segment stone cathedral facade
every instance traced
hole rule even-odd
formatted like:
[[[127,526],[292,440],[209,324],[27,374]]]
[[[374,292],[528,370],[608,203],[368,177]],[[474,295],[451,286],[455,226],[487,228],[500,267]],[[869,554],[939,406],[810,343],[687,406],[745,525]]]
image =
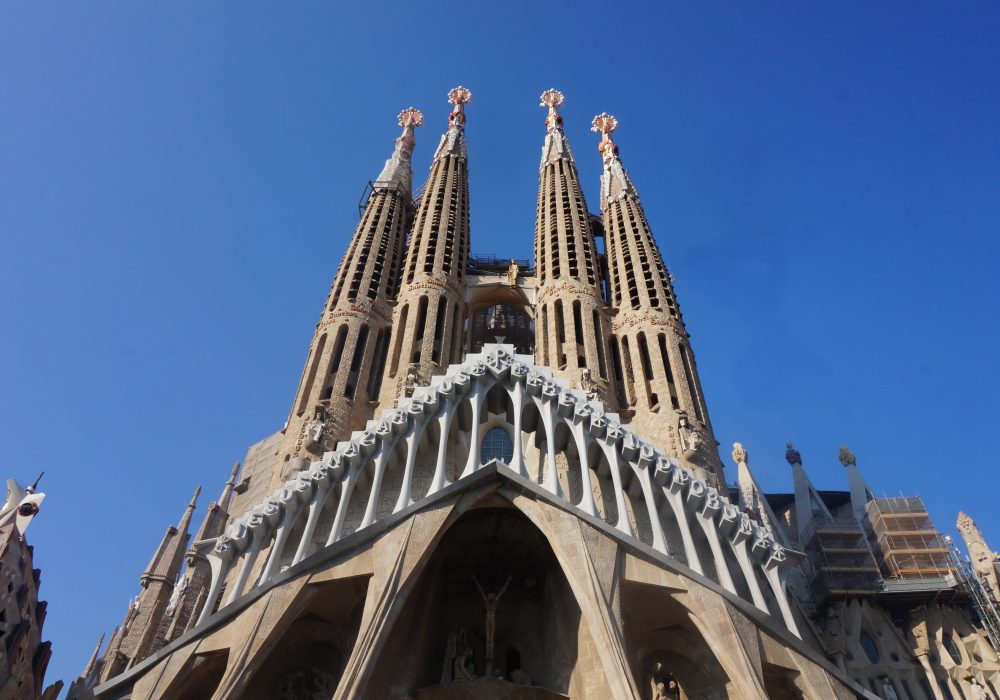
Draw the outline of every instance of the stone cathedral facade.
[[[232,469],[199,525],[194,519],[198,492],[156,549],[124,620],[70,688],[69,698],[132,699],[608,699],[867,698],[948,700],[998,698],[996,557],[967,515],[961,522],[976,561],[966,561],[938,534],[919,499],[874,499],[848,449],[839,454],[847,490],[816,491],[794,446],[787,447],[791,492],[767,495],[758,486],[742,446],[733,446],[736,483],[727,483],[690,339],[669,273],[613,136],[618,122],[606,113],[594,118],[601,169],[599,215],[590,212],[559,111],[562,93],[545,91],[533,261],[499,260],[471,255],[469,153],[465,127],[472,92],[460,86],[449,93],[450,111],[425,183],[414,192],[410,162],[423,114],[404,109],[394,151],[366,195],[362,215],[326,298],[285,427],[254,445]]]

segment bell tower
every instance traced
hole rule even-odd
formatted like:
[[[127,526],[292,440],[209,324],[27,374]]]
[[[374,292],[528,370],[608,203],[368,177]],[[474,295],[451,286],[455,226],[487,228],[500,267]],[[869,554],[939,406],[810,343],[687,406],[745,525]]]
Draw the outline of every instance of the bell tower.
[[[392,312],[390,300],[399,289],[406,234],[412,214],[411,184],[412,180],[411,159],[415,143],[414,129],[423,125],[423,114],[413,107],[402,110],[397,120],[404,131],[396,141],[395,150],[374,182],[362,216],[335,278],[313,338],[279,453],[286,464],[275,477],[275,485],[302,467],[303,461],[316,458],[362,427],[372,414],[379,391],[390,340]]]
[[[704,399],[693,353],[669,274],[647,220],[636,188],[620,160],[618,147],[611,138],[618,124],[614,116],[603,113],[594,118],[592,130],[602,135],[598,148],[602,158],[601,206],[606,237],[611,303],[614,308],[611,349],[615,378],[623,385],[627,410],[638,433],[652,437],[677,455],[700,475],[707,476],[714,485],[723,486],[723,468]]]
[[[610,376],[605,339],[609,334],[609,326],[601,293],[598,254],[575,161],[563,128],[563,120],[558,110],[565,97],[558,90],[550,89],[541,94],[541,106],[547,108],[546,132],[539,169],[539,184],[534,243],[535,266],[538,283],[536,307],[536,361],[550,367],[570,381],[572,385],[606,401],[614,396],[609,390]]]
[[[393,315],[393,326],[396,330],[392,345],[380,402],[382,406],[389,406],[415,385],[423,384],[450,364],[461,360],[465,309],[464,294],[466,268],[468,263],[470,230],[468,172],[468,157],[464,130],[466,121],[465,106],[471,102],[472,92],[460,85],[449,92],[448,98],[453,107],[448,119],[448,126],[434,155],[428,179],[418,197],[417,209],[402,275],[403,279]]]

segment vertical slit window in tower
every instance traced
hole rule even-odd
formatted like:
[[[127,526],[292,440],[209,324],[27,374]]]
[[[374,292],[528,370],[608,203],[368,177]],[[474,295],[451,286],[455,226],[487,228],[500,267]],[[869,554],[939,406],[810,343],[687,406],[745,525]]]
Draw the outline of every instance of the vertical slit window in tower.
[[[445,297],[441,296],[438,301],[436,312],[434,333],[432,355],[432,362],[439,363],[441,359],[441,353],[443,341],[442,337],[443,333],[445,316],[447,312],[447,301]]]
[[[627,404],[631,406],[636,403],[636,398],[634,382],[634,377],[628,340],[624,335],[620,340],[621,348],[622,361],[624,372],[625,386],[627,394]]]
[[[548,318],[547,305],[543,305],[541,310],[542,326],[542,350],[541,361],[544,366],[549,366],[549,335]]]
[[[450,350],[451,362],[458,363],[462,361],[462,346],[463,332],[460,305],[456,302],[453,313],[452,326],[452,340]]]
[[[425,295],[420,297],[418,304],[418,308],[415,327],[414,328],[414,341],[421,341],[424,336],[424,328],[426,321],[428,302],[428,297]]]
[[[384,373],[384,368],[390,337],[390,330],[384,328],[379,331],[375,345],[373,361],[369,375],[367,390],[368,399],[372,401],[376,400],[380,389],[382,380]]]
[[[648,349],[646,338],[644,333],[638,333],[636,340],[640,355],[642,370],[650,408],[656,408],[658,405],[658,395],[652,391],[652,385],[653,375],[651,361]]]
[[[579,300],[573,302],[573,314],[578,367],[587,368],[584,333],[582,318],[581,304]]]
[[[296,412],[300,415],[306,410],[311,392],[311,389],[316,376],[325,345],[327,336],[324,332],[320,337],[315,350],[312,363],[305,383],[302,389],[302,395]]]
[[[614,376],[616,396],[620,405],[624,407],[627,403],[627,399],[625,394],[621,359],[617,339],[613,337],[609,340]]]
[[[670,395],[672,408],[679,409],[680,407],[674,378],[669,359],[669,355],[667,349],[665,335],[661,332],[658,336],[658,343]]]
[[[408,305],[404,305],[401,311],[398,324],[396,327],[398,331],[395,341],[390,369],[390,378],[394,378],[398,370],[400,356],[404,337],[407,326]]]
[[[594,337],[597,348],[599,368],[599,372],[602,379],[607,379],[607,370],[605,353],[601,330],[600,315],[598,310],[594,309],[592,313],[593,328],[594,332]]]
[[[611,233],[605,237],[605,241],[608,251],[606,258],[606,263],[609,273],[609,300],[613,299],[613,304],[620,307],[621,301],[621,289],[619,271],[619,263],[617,249],[617,237],[614,233],[611,218],[611,213],[609,208],[608,217],[608,231]]]
[[[344,347],[349,328],[346,324],[342,324],[338,330],[331,359],[330,368],[330,374],[336,374],[339,368]]]
[[[369,325],[362,325],[360,329],[353,353],[346,385],[344,391],[344,396],[349,399],[353,399],[355,394],[359,371],[365,354],[365,350],[369,333]]]
[[[549,167],[550,181],[549,214],[549,230],[550,234],[552,277],[556,279],[560,278],[561,266],[559,238],[559,232],[557,222],[556,199],[556,172],[554,167]]]
[[[687,346],[681,344],[679,348],[682,360],[686,381],[688,385],[691,398],[696,419],[704,423],[704,416],[702,403],[699,389],[696,384],[693,370]]]
[[[565,341],[565,330],[562,301],[557,299],[554,305],[554,310],[556,325],[556,336],[557,346],[556,361],[559,369],[565,369],[567,363],[564,349]]]

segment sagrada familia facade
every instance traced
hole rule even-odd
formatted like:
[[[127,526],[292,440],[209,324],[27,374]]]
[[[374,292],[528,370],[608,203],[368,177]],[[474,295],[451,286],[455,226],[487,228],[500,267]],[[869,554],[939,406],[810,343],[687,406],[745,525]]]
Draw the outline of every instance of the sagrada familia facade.
[[[70,700],[229,699],[688,699],[883,698],[887,700],[1000,700],[996,558],[969,517],[959,518],[971,561],[936,530],[919,498],[874,498],[848,448],[839,452],[846,490],[821,492],[812,485],[800,453],[788,444],[789,493],[763,493],[743,447],[732,446],[736,482],[727,482],[692,346],[669,273],[613,136],[618,121],[606,113],[593,119],[601,162],[600,215],[590,213],[559,111],[563,94],[546,90],[533,261],[470,256],[469,146],[464,133],[471,91],[458,87],[425,184],[414,193],[410,163],[422,112],[404,109],[394,152],[366,193],[362,215],[323,306],[287,422],[233,467],[199,525],[194,519],[198,492],[155,551],[123,621],[69,689]]]

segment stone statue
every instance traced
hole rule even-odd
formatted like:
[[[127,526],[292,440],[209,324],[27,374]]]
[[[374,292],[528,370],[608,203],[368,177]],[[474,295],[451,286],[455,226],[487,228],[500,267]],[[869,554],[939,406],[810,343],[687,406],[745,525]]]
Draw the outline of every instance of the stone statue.
[[[579,383],[582,391],[586,393],[588,400],[593,401],[599,400],[599,386],[593,378],[590,368],[583,368],[581,371]]]
[[[473,649],[467,644],[455,658],[453,664],[453,680],[456,681],[470,682],[476,679],[473,670]]]
[[[314,417],[306,425],[304,430],[305,446],[308,449],[313,449],[322,445],[322,440],[325,429],[325,410],[322,405],[317,405],[314,410]]]
[[[506,275],[507,275],[508,284],[512,287],[516,287],[520,268],[519,267],[514,259],[511,259]]]
[[[969,677],[969,696],[970,700],[988,700],[988,696],[984,688],[980,683],[978,679],[974,677]]]
[[[825,640],[827,648],[830,654],[842,654],[845,650],[845,641],[843,635],[843,627],[839,612],[836,608],[831,606],[827,611],[825,635]]]
[[[456,627],[452,631],[448,639],[442,676],[443,683],[462,680],[473,680],[473,652],[467,640],[467,633],[464,627]]]
[[[486,606],[485,637],[486,650],[485,655],[485,676],[492,676],[494,656],[494,641],[496,621],[496,612],[500,599],[507,589],[513,577],[509,575],[499,591],[486,593],[476,577],[472,577]]]
[[[886,676],[882,681],[882,697],[886,700],[899,700],[895,690],[895,688],[891,681]]]

